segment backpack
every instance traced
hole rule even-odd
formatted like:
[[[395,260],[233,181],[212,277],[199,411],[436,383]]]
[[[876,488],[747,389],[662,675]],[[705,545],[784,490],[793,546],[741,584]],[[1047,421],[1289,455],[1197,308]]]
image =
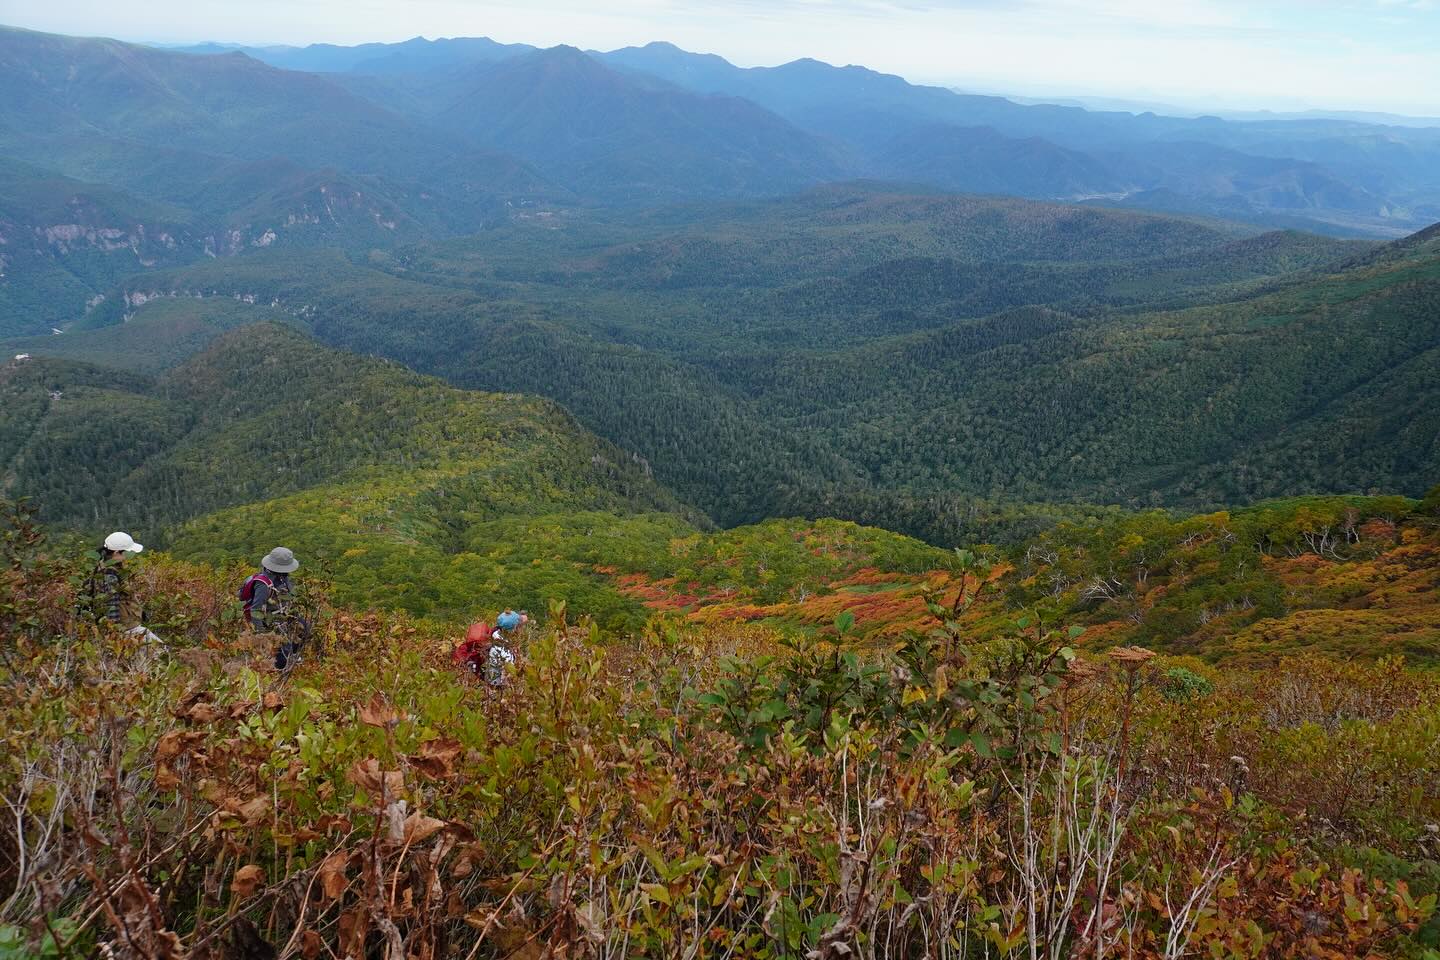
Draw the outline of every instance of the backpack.
[[[274,581],[267,573],[261,572],[252,575],[245,580],[238,592],[238,597],[243,605],[244,619],[247,624],[252,624],[252,612],[255,596],[255,586],[258,581],[264,583],[270,591],[274,591]]]
[[[456,646],[452,654],[452,659],[455,664],[465,666],[476,674],[480,674],[488,657],[491,644],[488,625],[477,623],[470,627],[464,640]]]

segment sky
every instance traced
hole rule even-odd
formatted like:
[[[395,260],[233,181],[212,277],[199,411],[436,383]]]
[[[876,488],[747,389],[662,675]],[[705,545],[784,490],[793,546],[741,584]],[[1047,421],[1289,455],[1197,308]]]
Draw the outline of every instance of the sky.
[[[1440,0],[886,0],[334,0],[0,0],[0,23],[54,32],[146,42],[353,43],[445,36],[489,36],[499,41],[606,49],[664,39],[696,52],[717,53],[742,66],[772,65],[807,56],[838,64],[860,64],[921,82],[1038,97],[1091,95],[1219,109],[1357,109],[1440,116]]]

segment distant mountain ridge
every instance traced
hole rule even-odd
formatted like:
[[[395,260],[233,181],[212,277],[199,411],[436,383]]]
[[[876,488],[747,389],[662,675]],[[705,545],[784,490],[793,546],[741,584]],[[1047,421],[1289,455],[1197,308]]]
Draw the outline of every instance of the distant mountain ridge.
[[[1019,103],[918,85],[857,66],[835,67],[807,58],[776,67],[739,68],[714,55],[692,54],[665,42],[602,53],[498,43],[487,38],[415,39],[396,44],[257,48],[207,44],[175,51],[4,30],[0,45],[17,71],[0,77],[14,93],[0,110],[0,151],[84,179],[159,190],[150,171],[125,179],[68,161],[72,151],[94,153],[97,134],[133,156],[137,138],[150,148],[256,160],[263,150],[306,165],[418,184],[444,195],[456,162],[477,149],[504,152],[551,181],[549,197],[626,204],[677,198],[771,195],[858,176],[929,183],[940,188],[1174,210],[1279,225],[1287,217],[1330,232],[1404,235],[1440,216],[1440,129],[1287,118],[1240,122]],[[1189,143],[1224,153],[1197,155]]]
[[[797,189],[841,176],[845,170],[822,144],[748,100],[724,96],[700,96],[663,83],[640,82],[612,70],[576,48],[558,47],[482,64],[456,81],[464,92],[437,118],[446,129],[453,129],[486,146],[519,155],[548,175],[587,193],[607,189],[632,202],[701,196],[740,196]]]

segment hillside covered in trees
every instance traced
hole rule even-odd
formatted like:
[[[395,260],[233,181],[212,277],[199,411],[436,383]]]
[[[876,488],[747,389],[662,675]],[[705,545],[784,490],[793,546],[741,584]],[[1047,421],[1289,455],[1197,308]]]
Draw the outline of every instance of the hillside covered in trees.
[[[982,638],[1024,613],[1087,627],[1086,646],[1135,644],[1216,661],[1266,661],[1307,649],[1370,659],[1400,654],[1420,663],[1440,660],[1440,544],[1434,492],[1424,502],[1398,497],[1307,497],[1206,515],[1017,507],[990,522],[1010,536],[959,555],[892,532],[835,520],[772,520],[719,532],[655,481],[645,465],[588,434],[548,403],[458,390],[387,363],[332,351],[281,325],[261,324],[219,333],[206,349],[154,378],[50,358],[8,363],[0,372],[8,491],[34,496],[45,516],[77,528],[124,526],[180,557],[235,571],[281,542],[297,550],[347,606],[390,609],[453,623],[508,604],[543,611],[555,600],[585,613],[609,636],[632,635],[657,615],[697,624],[754,624],[786,636],[827,636],[842,615],[856,641],[881,642],[924,624],[934,598],[962,588],[983,564],[985,588],[963,623]],[[165,325],[169,302],[131,330]]]
[[[47,516],[83,525],[100,516],[135,527],[154,527],[234,505],[263,501],[328,484],[352,484],[373,497],[381,488],[404,492],[405,508],[366,521],[397,526],[409,535],[458,536],[470,522],[550,509],[687,512],[647,475],[645,465],[585,433],[562,411],[544,401],[456,390],[387,362],[358,358],[325,348],[279,324],[259,324],[227,332],[202,352],[154,379],[69,360],[10,360],[0,372],[7,486],[37,498]]]
[[[1177,220],[1013,201],[897,194],[862,186],[753,205],[536,220],[449,243],[353,258],[334,253],[252,255],[133,279],[63,336],[17,341],[29,350],[85,355],[84,342],[162,304],[286,316],[332,346],[380,354],[469,388],[536,393],[561,402],[586,428],[648,460],[657,478],[723,525],[791,515],[843,517],[950,545],[1038,531],[1065,510],[1018,504],[1101,504],[1209,509],[1314,492],[1425,492],[1440,467],[1435,382],[1440,251],[1433,230],[1381,248],[1291,233],[1262,234]]]

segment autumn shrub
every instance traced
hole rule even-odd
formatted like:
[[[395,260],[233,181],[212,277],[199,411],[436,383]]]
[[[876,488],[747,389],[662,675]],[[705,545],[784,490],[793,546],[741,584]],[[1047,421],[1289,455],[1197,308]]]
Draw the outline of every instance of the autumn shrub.
[[[1208,678],[1182,666],[1175,666],[1166,670],[1163,676],[1163,692],[1166,698],[1173,701],[1187,701],[1194,698],[1208,696],[1214,692],[1214,685]]]
[[[1383,818],[1352,809],[1325,828],[1341,839],[1367,839],[1425,812],[1404,804],[1433,769],[1420,753],[1433,687],[1411,676],[1315,671],[1313,699],[1274,695],[1275,678],[1218,677],[1215,694],[1175,704],[1160,692],[1164,663],[1137,649],[1087,661],[1068,648],[1070,630],[1023,618],[1002,637],[978,643],[965,633],[966,608],[989,584],[983,563],[967,562],[959,597],[932,598],[935,628],[885,647],[848,648],[842,621],[828,642],[788,647],[758,628],[710,629],[655,620],[630,643],[610,643],[577,612],[552,609],[549,626],[520,640],[517,670],[501,689],[477,683],[451,666],[446,631],[391,615],[334,613],[328,650],[283,679],[267,668],[268,651],[200,596],[183,645],[161,654],[107,633],[82,634],[65,625],[64,592],[46,577],[42,543],[16,551],[27,577],[7,588],[35,625],[7,639],[0,715],[10,748],[0,766],[0,942],[29,952],[126,957],[529,957],[1226,957],[1399,955],[1433,914],[1434,900],[1394,869],[1370,870],[1355,856],[1342,863],[1294,804],[1338,802],[1316,781],[1346,749],[1372,749],[1370,804]],[[1347,714],[1330,729],[1294,711],[1298,725],[1278,726],[1267,706],[1282,702]],[[1248,774],[1214,765],[1216,750],[1243,744]],[[1325,684],[1371,684],[1374,699],[1339,700]],[[743,681],[743,712],[713,701]]]
[[[1261,669],[1218,672],[1212,695],[1176,700],[1169,695],[1171,668],[1152,667],[1151,688],[1141,692],[1136,709],[1137,772],[1151,791],[1172,795],[1195,789],[1227,789],[1289,812],[1292,835],[1326,843],[1342,842],[1370,845],[1395,852],[1414,852],[1414,845],[1440,817],[1440,751],[1440,676],[1406,669],[1402,661],[1341,662],[1305,657]],[[1094,708],[1091,723],[1105,724],[1114,710],[1114,693]]]

